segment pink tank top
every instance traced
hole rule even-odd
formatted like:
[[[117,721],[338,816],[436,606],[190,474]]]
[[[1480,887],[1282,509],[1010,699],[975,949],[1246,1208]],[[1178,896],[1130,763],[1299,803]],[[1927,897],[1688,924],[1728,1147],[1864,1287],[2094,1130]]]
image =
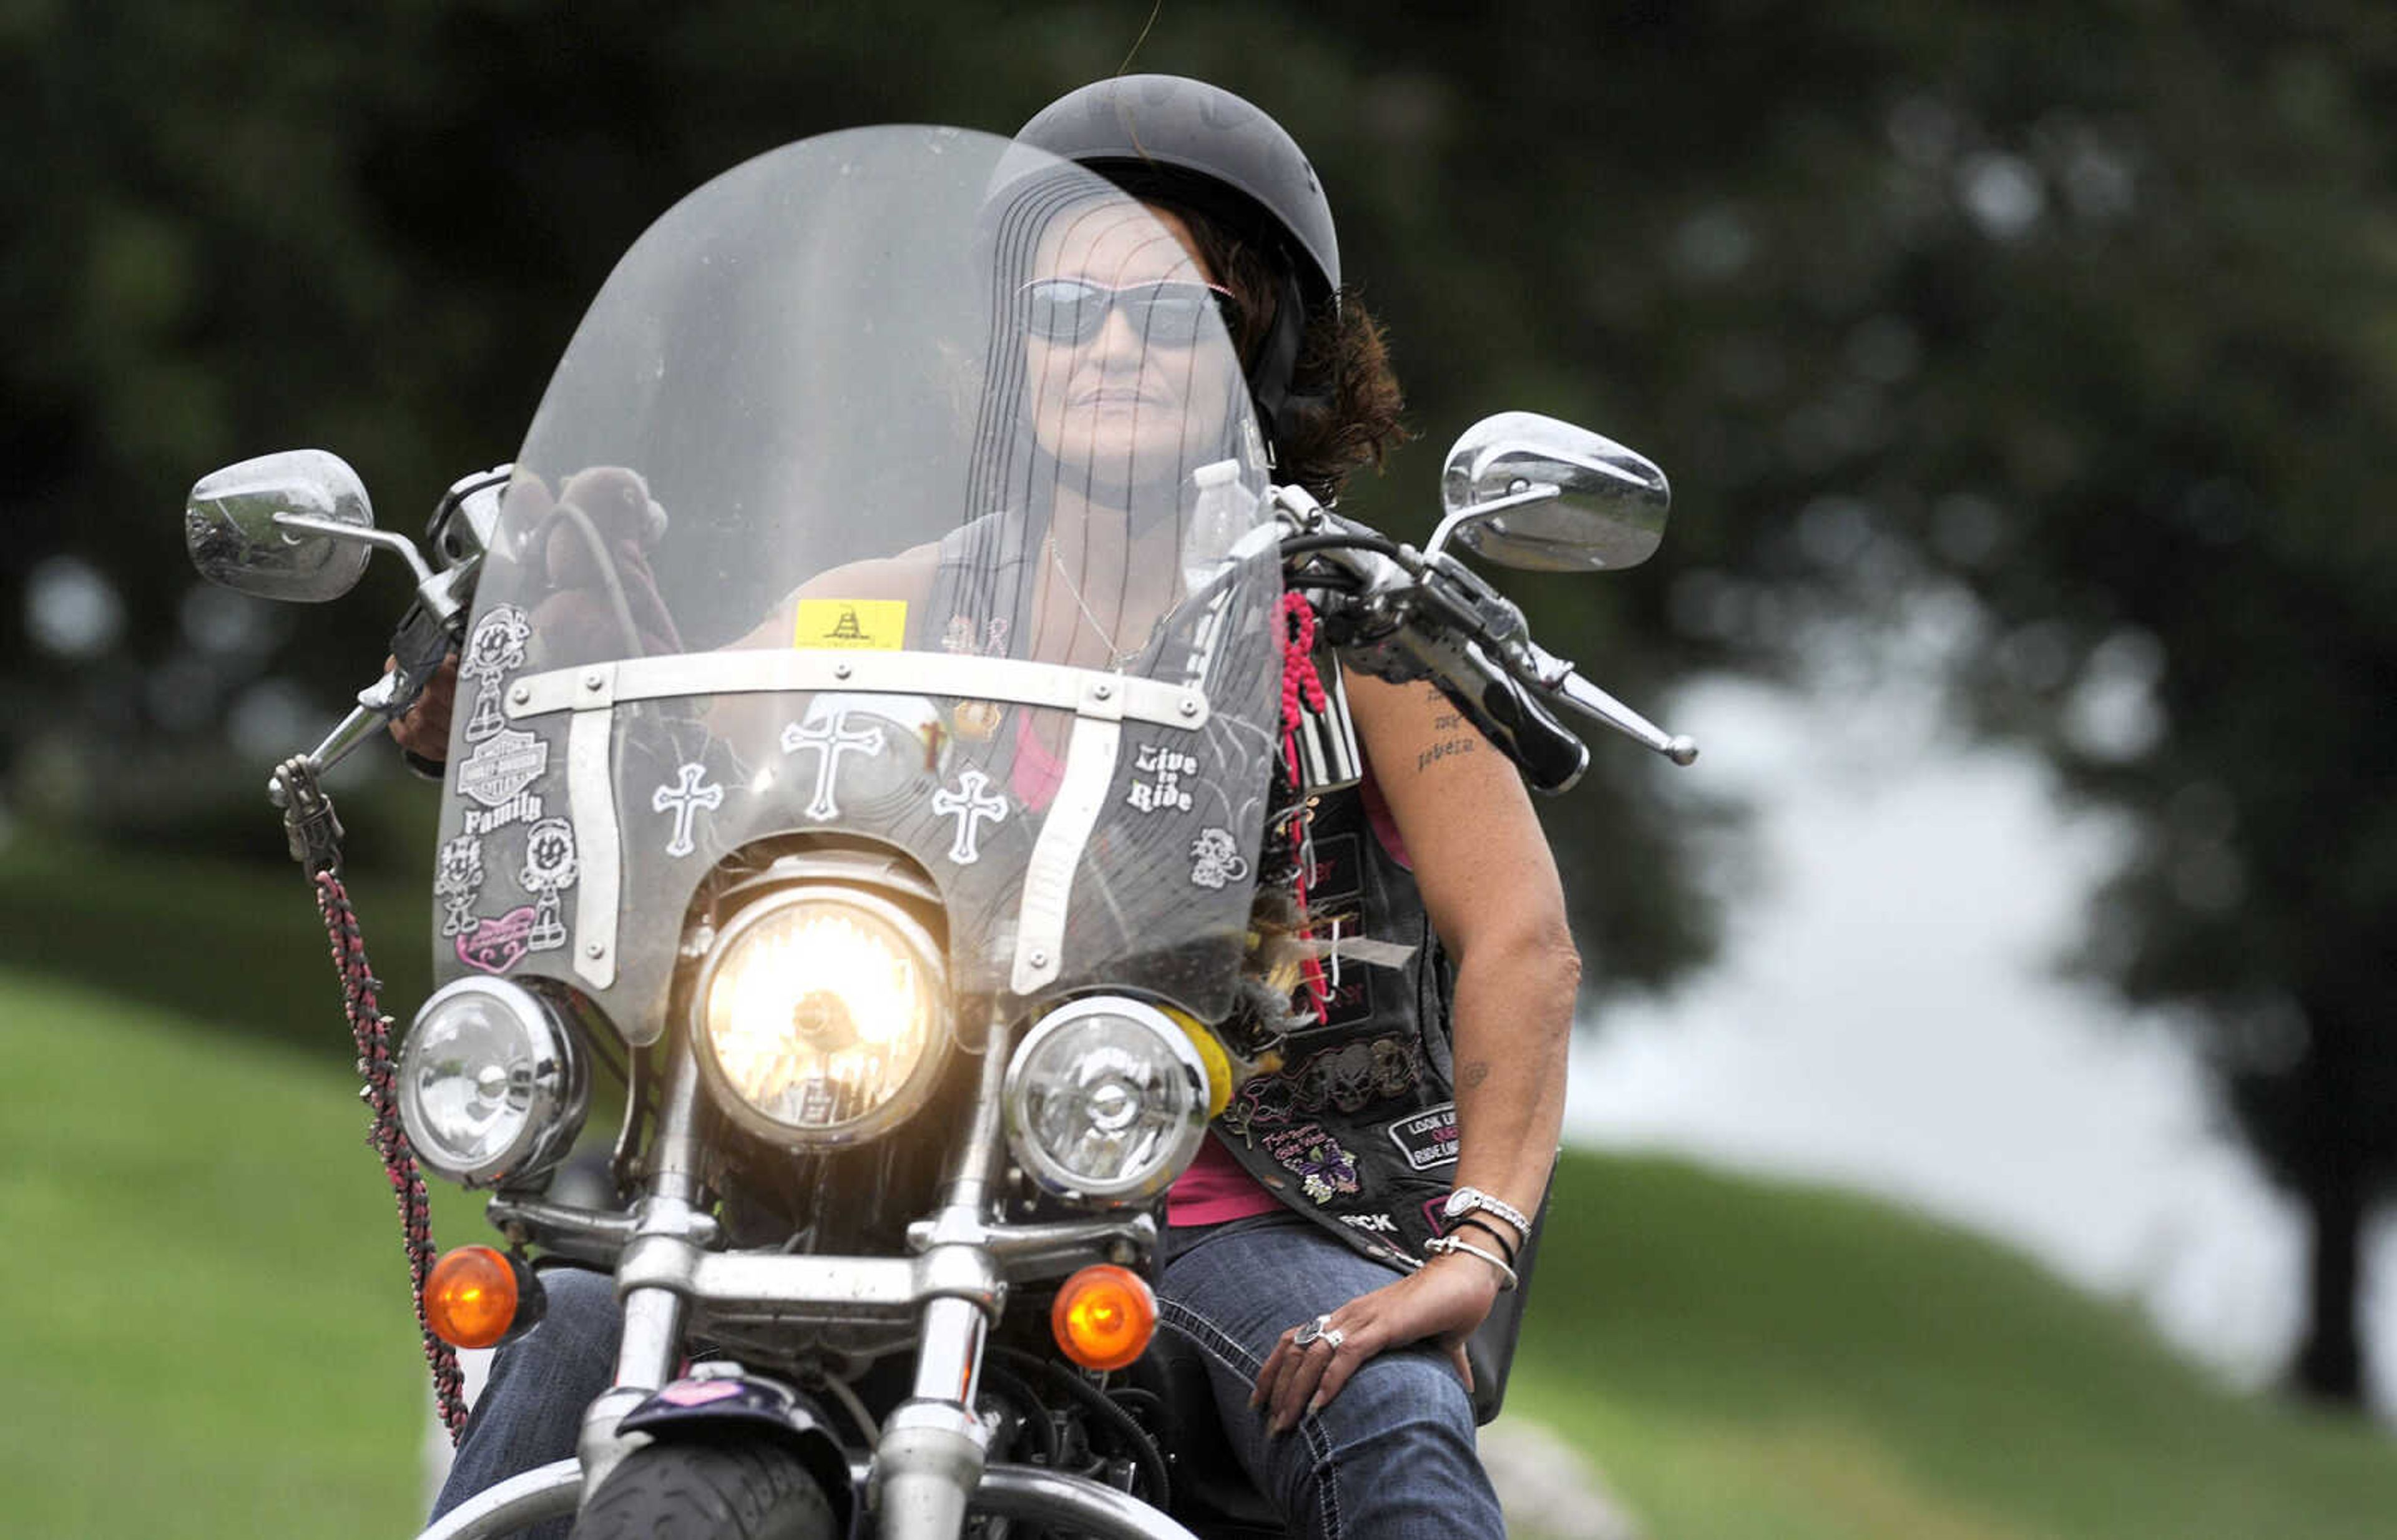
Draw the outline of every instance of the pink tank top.
[[[1168,1192],[1168,1225],[1202,1226],[1272,1212],[1280,1206],[1279,1200],[1239,1163],[1212,1131],[1203,1141],[1198,1157]]]

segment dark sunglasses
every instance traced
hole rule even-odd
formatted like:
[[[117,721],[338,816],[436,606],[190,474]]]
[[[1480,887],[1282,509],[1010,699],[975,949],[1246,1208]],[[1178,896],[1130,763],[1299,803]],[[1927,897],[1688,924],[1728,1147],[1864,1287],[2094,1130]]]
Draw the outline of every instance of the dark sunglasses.
[[[1098,335],[1111,311],[1120,311],[1143,341],[1156,346],[1188,347],[1196,341],[1210,306],[1219,309],[1227,330],[1237,324],[1238,307],[1231,290],[1219,285],[1182,280],[1158,280],[1112,288],[1078,277],[1034,279],[1019,290],[1022,323],[1028,333],[1049,343],[1084,345]]]

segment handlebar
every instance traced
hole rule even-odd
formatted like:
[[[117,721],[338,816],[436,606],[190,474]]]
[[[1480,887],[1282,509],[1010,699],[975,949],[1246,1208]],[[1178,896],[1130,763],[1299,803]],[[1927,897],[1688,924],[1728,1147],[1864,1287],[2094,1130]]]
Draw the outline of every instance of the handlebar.
[[[1328,639],[1352,666],[1395,682],[1427,678],[1496,746],[1516,763],[1534,790],[1552,793],[1568,789],[1587,767],[1588,748],[1554,713],[1560,707],[1612,728],[1684,767],[1696,759],[1697,746],[1688,736],[1667,734],[1578,673],[1573,662],[1547,651],[1532,639],[1520,611],[1476,574],[1444,553],[1429,557],[1324,509],[1301,489],[1276,489],[1277,508],[1288,531],[1281,549],[1294,587],[1318,591]]]

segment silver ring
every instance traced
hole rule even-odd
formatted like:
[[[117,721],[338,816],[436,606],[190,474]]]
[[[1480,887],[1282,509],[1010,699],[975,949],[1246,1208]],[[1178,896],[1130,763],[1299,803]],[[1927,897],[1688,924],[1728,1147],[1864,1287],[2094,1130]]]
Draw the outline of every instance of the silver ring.
[[[1306,1347],[1319,1340],[1331,1340],[1336,1349],[1342,1338],[1341,1333],[1329,1327],[1330,1316],[1319,1315],[1298,1328],[1292,1338],[1293,1346]]]

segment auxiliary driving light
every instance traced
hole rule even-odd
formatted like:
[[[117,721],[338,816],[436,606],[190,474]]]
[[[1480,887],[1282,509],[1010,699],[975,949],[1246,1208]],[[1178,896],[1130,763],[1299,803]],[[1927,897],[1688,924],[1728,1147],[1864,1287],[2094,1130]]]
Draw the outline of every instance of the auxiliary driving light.
[[[950,1035],[942,955],[927,930],[900,906],[864,890],[818,885],[783,890],[747,907],[727,926],[699,975],[694,1008],[701,1064],[719,1104],[748,1131],[787,1145],[817,1147],[862,1143],[912,1118],[931,1096]]]
[[[1010,1145],[1020,1162],[1044,1188],[1065,1198],[1113,1204],[1138,1203],[1164,1189],[1194,1158],[1216,1098],[1214,1080],[1190,1033],[1153,1004],[1119,997],[1092,997],[1072,1002],[1042,1018],[1018,1047],[1007,1073],[1005,1097]]]
[[[472,976],[437,990],[419,1012],[399,1052],[396,1087],[402,1125],[422,1164],[437,1174],[470,1188],[518,1184],[543,1173],[567,1153],[583,1120],[588,1095],[587,1074],[571,1028],[551,999],[505,980]]]
[[[1155,1295],[1140,1275],[1114,1265],[1094,1265],[1071,1274],[1060,1290],[1050,1315],[1054,1340],[1068,1359],[1088,1371],[1111,1371],[1127,1367],[1141,1356],[1154,1335],[1158,1316]]]

